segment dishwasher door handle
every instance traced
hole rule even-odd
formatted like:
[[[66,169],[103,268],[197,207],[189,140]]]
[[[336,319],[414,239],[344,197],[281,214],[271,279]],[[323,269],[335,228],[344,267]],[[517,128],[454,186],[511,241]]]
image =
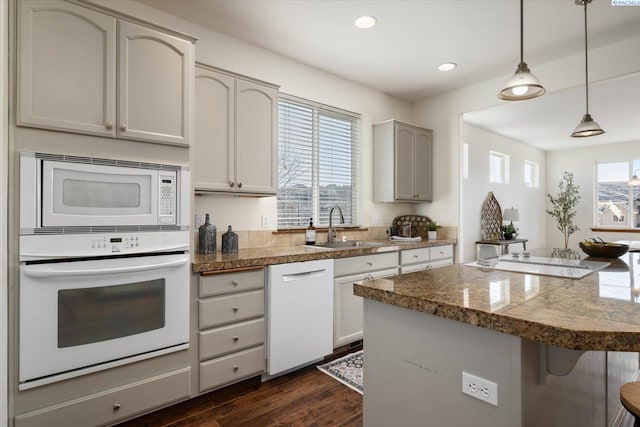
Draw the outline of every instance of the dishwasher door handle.
[[[282,275],[282,281],[287,282],[301,280],[305,280],[310,278],[321,277],[326,274],[326,269],[321,269],[297,273],[294,273]]]

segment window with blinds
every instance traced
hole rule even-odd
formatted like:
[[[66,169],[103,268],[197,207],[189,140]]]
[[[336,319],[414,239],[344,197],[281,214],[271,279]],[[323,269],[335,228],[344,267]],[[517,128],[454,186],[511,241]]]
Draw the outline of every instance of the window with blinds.
[[[343,213],[346,225],[360,225],[360,115],[287,95],[281,95],[279,101],[279,186],[277,200],[278,229],[306,227],[312,217],[315,226],[327,226],[329,222],[329,212],[332,207],[339,206]],[[334,211],[334,224],[339,221],[339,214]]]

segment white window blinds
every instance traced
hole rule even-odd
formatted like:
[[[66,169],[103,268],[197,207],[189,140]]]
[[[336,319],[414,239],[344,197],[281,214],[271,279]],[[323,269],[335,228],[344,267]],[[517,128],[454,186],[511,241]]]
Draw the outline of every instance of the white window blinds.
[[[277,204],[278,228],[289,228],[306,227],[312,217],[316,226],[326,226],[329,222],[329,212],[332,207],[339,206],[343,213],[346,225],[360,225],[360,115],[287,95],[281,95],[279,101],[279,186]],[[335,213],[334,223],[339,222],[339,214]]]

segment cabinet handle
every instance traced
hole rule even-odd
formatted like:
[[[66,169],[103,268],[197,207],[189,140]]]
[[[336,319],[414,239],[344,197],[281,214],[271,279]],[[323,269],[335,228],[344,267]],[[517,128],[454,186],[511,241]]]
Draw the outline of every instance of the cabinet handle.
[[[121,404],[117,403],[116,402],[113,406],[113,411],[116,411],[120,410],[121,406]]]
[[[242,182],[238,183],[238,188],[242,188],[242,183],[240,183]]]
[[[233,181],[229,181],[229,185],[232,189],[234,187],[235,183]]]
[[[124,123],[120,125],[120,130],[122,131],[126,131],[127,129],[126,123],[125,125]]]
[[[372,262],[367,261],[366,264],[371,267],[373,265]]]
[[[413,255],[415,259],[418,259],[419,257],[420,256],[413,254],[415,255]]]
[[[233,366],[233,371],[236,372],[240,369],[239,368],[236,364],[236,366]]]
[[[232,283],[233,286],[238,286],[239,282],[237,280],[233,280]]]
[[[239,307],[237,306],[235,306],[231,309],[235,312],[237,312],[239,309]]]
[[[233,339],[234,343],[235,342],[239,341],[239,337],[238,336],[234,336]]]
[[[111,130],[113,128],[113,124],[112,122],[108,122],[105,124],[105,128],[108,130]]]

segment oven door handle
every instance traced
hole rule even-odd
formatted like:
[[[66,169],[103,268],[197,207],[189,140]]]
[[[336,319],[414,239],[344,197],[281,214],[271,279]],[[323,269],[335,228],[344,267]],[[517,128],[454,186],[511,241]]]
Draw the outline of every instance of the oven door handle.
[[[37,269],[31,269],[27,266],[22,268],[24,276],[33,277],[61,277],[78,276],[101,275],[137,272],[178,267],[188,263],[189,259],[188,256],[177,260],[153,263],[124,267],[77,269],[47,268],[43,268],[40,264]]]

